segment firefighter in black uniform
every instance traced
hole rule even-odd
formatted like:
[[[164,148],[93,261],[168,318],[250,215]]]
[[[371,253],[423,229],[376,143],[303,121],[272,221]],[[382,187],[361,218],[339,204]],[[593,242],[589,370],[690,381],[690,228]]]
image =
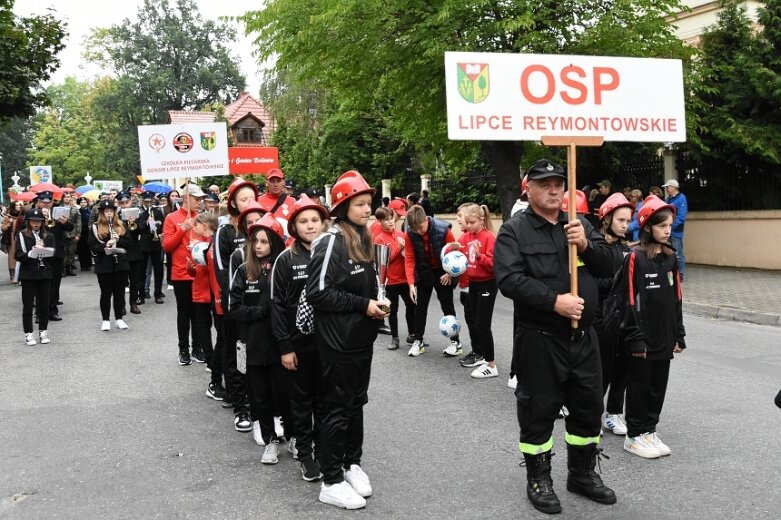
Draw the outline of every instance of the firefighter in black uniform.
[[[566,421],[566,439],[568,455],[567,489],[600,503],[613,504],[617,498],[594,470],[599,452],[601,417],[603,411],[601,367],[597,337],[591,324],[599,301],[594,277],[612,276],[612,255],[604,239],[582,216],[568,223],[566,214],[560,210],[565,188],[566,175],[562,167],[542,158],[528,170],[528,189],[529,207],[504,223],[498,234],[495,249],[494,273],[501,293],[514,301],[515,320],[513,365],[519,381],[516,391],[518,420],[521,431],[519,449],[524,455],[527,471],[527,495],[536,509],[546,513],[561,512],[560,502],[553,489],[550,471],[553,426],[563,404],[567,404],[570,414]],[[568,243],[576,244],[578,254],[579,297],[571,294],[569,288]],[[571,320],[577,320],[578,328],[573,330]]]

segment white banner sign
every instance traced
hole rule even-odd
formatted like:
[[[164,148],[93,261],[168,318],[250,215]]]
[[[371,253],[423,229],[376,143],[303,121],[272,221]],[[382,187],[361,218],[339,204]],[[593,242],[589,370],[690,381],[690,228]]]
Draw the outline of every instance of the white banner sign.
[[[681,60],[642,58],[486,53],[445,52],[448,135],[451,140],[500,140],[539,141],[544,136],[600,136],[610,141],[685,142],[686,134],[682,66]]]
[[[30,174],[30,187],[39,183],[52,183],[52,166],[32,166],[29,168]]]
[[[199,177],[229,175],[227,128],[224,122],[218,123],[197,123],[182,125],[154,125],[138,126],[139,144],[141,168],[141,176],[146,180],[160,180],[187,177]]]
[[[100,190],[103,192],[109,192],[113,189],[115,189],[120,193],[123,189],[123,181],[109,180],[96,180],[91,183],[95,188]]]

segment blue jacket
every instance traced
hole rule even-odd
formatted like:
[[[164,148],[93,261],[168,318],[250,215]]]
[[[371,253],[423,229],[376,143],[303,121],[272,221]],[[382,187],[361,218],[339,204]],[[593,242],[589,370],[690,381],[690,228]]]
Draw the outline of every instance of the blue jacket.
[[[639,227],[638,218],[639,211],[642,207],[643,203],[643,200],[640,200],[635,207],[632,219],[628,227],[626,236],[627,240],[636,241],[639,239],[639,235],[640,231]],[[629,233],[632,233],[631,237],[630,238]]]
[[[684,194],[679,192],[677,195],[668,199],[667,202],[675,206],[676,210],[675,218],[672,227],[671,237],[683,239],[685,219],[687,218],[688,206],[687,200]]]

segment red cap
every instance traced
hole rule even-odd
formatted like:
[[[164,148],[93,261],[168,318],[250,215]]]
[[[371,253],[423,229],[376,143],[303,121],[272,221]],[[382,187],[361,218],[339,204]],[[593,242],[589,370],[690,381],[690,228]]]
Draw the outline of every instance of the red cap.
[[[267,179],[275,178],[284,179],[284,174],[282,170],[277,168],[276,168],[269,170],[266,175]]]
[[[400,216],[406,216],[407,212],[407,206],[405,200],[400,198],[396,198],[388,203],[388,208],[396,212]]]

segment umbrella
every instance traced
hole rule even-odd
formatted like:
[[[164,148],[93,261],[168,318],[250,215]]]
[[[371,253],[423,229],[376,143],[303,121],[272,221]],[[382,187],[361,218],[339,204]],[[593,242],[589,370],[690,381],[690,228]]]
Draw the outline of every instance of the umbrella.
[[[81,197],[94,201],[99,199],[102,192],[98,189],[92,189],[81,194]]]
[[[77,187],[74,191],[80,195],[88,191],[96,189],[93,185],[88,184]]]
[[[70,193],[74,192],[74,190],[73,188],[65,187],[63,188],[62,189],[63,193]]]
[[[29,202],[38,197],[37,193],[27,191],[29,192],[22,192],[15,195],[11,195],[12,200],[16,201]]]
[[[159,182],[150,182],[143,185],[142,188],[146,191],[150,191],[156,193],[165,195],[169,193],[172,189],[172,187],[166,184]]]
[[[28,188],[30,192],[31,191],[38,193],[45,191],[49,191],[55,194],[62,194],[62,188],[53,184],[54,183],[43,182],[45,183],[38,183]]]

